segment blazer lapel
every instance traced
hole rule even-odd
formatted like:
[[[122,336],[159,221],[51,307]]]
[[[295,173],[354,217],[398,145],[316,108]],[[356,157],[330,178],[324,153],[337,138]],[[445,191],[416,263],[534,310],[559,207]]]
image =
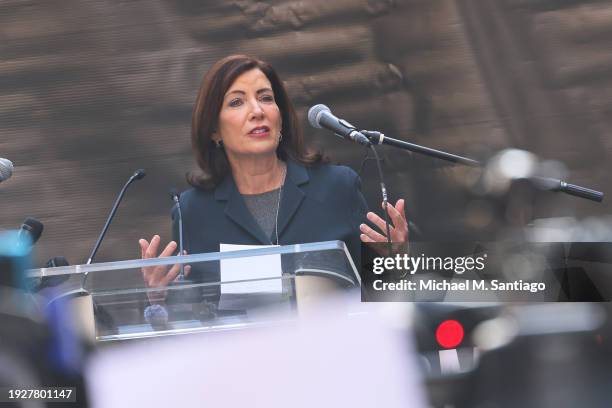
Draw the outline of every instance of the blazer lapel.
[[[266,245],[270,244],[270,240],[256,222],[246,206],[242,197],[236,187],[232,176],[228,175],[220,185],[215,189],[215,198],[220,201],[227,201],[225,208],[225,214],[239,226],[258,240],[261,244]]]
[[[278,222],[278,233],[280,237],[283,231],[292,219],[299,207],[305,197],[305,193],[299,186],[309,181],[308,171],[301,165],[291,160],[287,160],[287,174],[282,193]]]
[[[220,185],[215,190],[215,199],[222,201],[227,201],[225,209],[225,214],[247,232],[258,240],[262,244],[270,244],[270,238],[266,236],[255,220],[246,206],[242,197],[237,189],[232,176],[228,175]],[[309,181],[308,172],[303,166],[291,160],[287,160],[287,173],[285,182],[283,188],[278,219],[278,234],[280,236],[295,214],[304,198],[305,194],[299,186]]]

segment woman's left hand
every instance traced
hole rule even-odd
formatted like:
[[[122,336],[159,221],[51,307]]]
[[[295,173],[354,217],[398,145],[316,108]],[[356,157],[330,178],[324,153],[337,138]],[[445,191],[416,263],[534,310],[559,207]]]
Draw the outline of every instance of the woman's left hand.
[[[390,231],[393,253],[397,253],[407,247],[409,231],[405,213],[405,203],[404,199],[399,199],[394,207],[390,202],[387,206],[387,210],[390,220]],[[362,242],[369,243],[387,243],[386,228],[384,219],[372,212],[367,212],[367,219],[383,232],[378,232],[364,223],[360,225],[360,229],[361,233],[360,238]]]

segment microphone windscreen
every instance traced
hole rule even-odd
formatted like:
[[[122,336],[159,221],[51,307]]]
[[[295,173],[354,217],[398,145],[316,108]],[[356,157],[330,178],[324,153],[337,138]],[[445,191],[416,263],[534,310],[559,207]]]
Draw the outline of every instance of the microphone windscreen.
[[[150,324],[155,327],[158,326],[165,326],[168,322],[168,312],[164,306],[158,304],[154,304],[145,308],[144,315],[146,322]]]
[[[52,258],[48,260],[45,267],[50,268],[54,267],[58,267],[69,266],[69,263],[65,257],[61,256],[57,256]]]
[[[311,126],[317,128],[322,128],[322,127],[319,122],[319,117],[321,112],[326,111],[331,112],[329,108],[326,105],[322,104],[318,104],[311,107],[308,112],[308,120]]]
[[[136,170],[133,176],[135,180],[139,180],[145,177],[146,173],[144,169],[140,169]]]
[[[4,158],[0,158],[0,182],[4,181],[8,179],[12,176],[13,172],[13,163],[9,160]]]
[[[24,220],[21,229],[26,231],[29,233],[32,245],[37,242],[41,235],[43,231],[44,227],[41,222],[34,218],[29,217]]]

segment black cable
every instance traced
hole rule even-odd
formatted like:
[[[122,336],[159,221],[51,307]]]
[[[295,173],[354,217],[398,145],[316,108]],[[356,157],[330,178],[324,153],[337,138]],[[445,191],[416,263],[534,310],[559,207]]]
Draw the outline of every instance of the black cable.
[[[383,202],[384,215],[386,231],[388,250],[388,256],[392,256],[392,243],[390,235],[390,228],[387,209],[388,207],[388,200],[386,188],[384,181],[383,170],[382,172],[381,162],[380,158],[373,144],[370,147],[375,156],[376,160],[377,168],[379,176]]]
[[[369,156],[369,150],[366,150],[366,152],[363,158],[359,167],[358,174],[359,177],[361,178],[363,170],[364,170],[366,162],[371,159]]]

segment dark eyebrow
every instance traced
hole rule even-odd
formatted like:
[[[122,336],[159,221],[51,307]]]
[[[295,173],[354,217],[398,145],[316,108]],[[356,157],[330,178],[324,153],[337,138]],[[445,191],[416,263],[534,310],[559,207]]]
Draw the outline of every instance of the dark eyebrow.
[[[270,88],[262,88],[256,91],[256,93],[257,95],[267,92],[272,92],[272,89]],[[229,92],[228,92],[226,96],[234,93],[238,93],[243,95],[247,94],[243,91],[241,90],[234,90]]]

